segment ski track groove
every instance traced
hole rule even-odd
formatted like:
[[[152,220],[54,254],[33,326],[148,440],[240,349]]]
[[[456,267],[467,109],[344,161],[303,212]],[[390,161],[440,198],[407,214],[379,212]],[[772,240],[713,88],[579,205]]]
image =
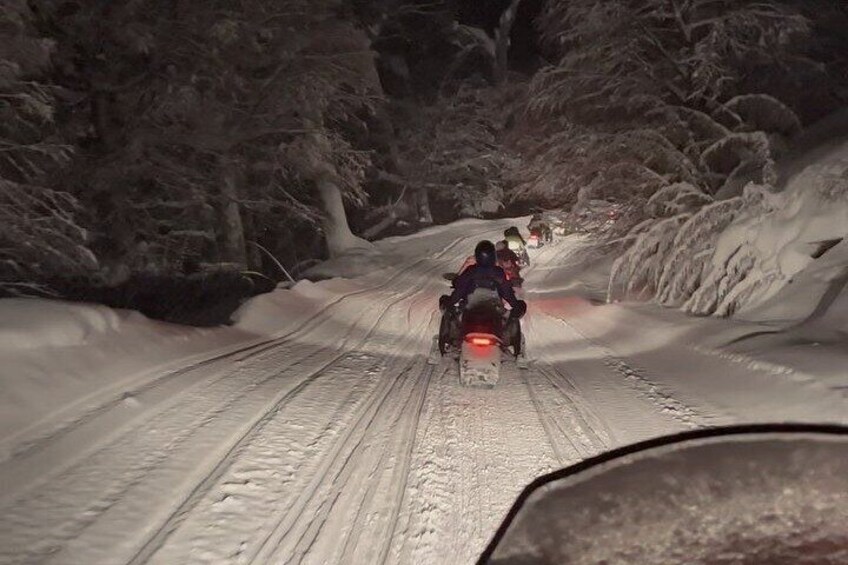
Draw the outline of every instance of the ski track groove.
[[[124,494],[143,481],[152,470],[160,468],[172,453],[188,441],[195,432],[209,427],[220,419],[222,415],[232,411],[232,407],[245,396],[269,382],[281,377],[282,372],[274,370],[268,374],[259,372],[262,377],[237,390],[215,396],[217,398],[224,398],[228,400],[215,408],[210,407],[211,411],[201,410],[193,423],[180,426],[177,434],[164,434],[161,429],[153,429],[168,438],[151,443],[158,444],[159,449],[149,449],[138,461],[138,450],[135,459],[129,457],[122,459],[126,462],[136,460],[125,473],[111,475],[113,486],[104,489],[102,484],[88,486],[89,492],[98,493],[99,497],[82,497],[89,499],[88,509],[78,513],[76,519],[64,520],[54,512],[50,513],[57,525],[62,524],[61,528],[54,529],[55,534],[51,536],[39,536],[39,540],[32,540],[23,551],[25,562],[38,555],[45,557],[61,549],[63,543],[76,538],[114,504],[108,500],[116,501],[122,499]],[[108,436],[108,441],[99,443],[95,446],[100,450],[93,453],[103,455],[104,450],[119,449],[122,444],[126,445],[127,437],[134,435],[135,428],[131,428],[118,437]],[[27,519],[13,509],[9,509],[0,519],[10,525],[16,525],[30,531],[38,530],[27,523]],[[225,375],[204,386],[204,396],[208,397],[209,389],[222,384],[226,387],[232,379],[225,378],[233,375]],[[46,511],[49,504],[49,496],[46,504],[43,496],[39,496],[34,500],[28,500],[32,509],[39,513],[39,498],[42,512]],[[320,375],[321,370],[325,369],[346,355],[343,349],[350,337],[349,333],[345,337],[344,344],[338,348],[343,351],[330,362],[314,373]],[[409,272],[417,265],[432,258],[428,257],[412,264],[391,277],[391,281],[395,281],[402,275]],[[457,239],[435,256],[441,257],[461,242],[476,235],[472,235]],[[291,394],[284,394],[282,401],[288,401],[305,387],[309,381],[299,383]],[[62,470],[66,471],[74,465],[85,467],[87,463],[96,460],[96,455],[92,454],[83,463],[76,460]],[[83,485],[77,484],[77,489],[92,481],[99,474],[95,473],[83,473]],[[289,342],[278,339],[271,340],[276,343],[264,346],[261,351],[272,350],[278,345],[284,345]],[[385,308],[384,313],[394,304],[408,297],[408,293],[396,293],[396,298]],[[308,320],[304,325],[288,333],[289,337],[303,330],[308,324]],[[307,359],[318,355],[320,351],[315,351],[296,362],[301,363]],[[374,289],[361,289],[339,299],[347,298],[352,294],[361,294]],[[166,414],[174,409],[173,404],[164,408],[158,415]],[[231,459],[238,450],[238,445],[229,450],[231,457],[223,460]],[[0,555],[10,555],[10,548],[5,546]],[[255,345],[241,350],[235,354],[231,353],[230,357],[254,348]],[[258,356],[258,352],[254,352],[244,357],[254,359]],[[184,395],[190,397],[196,390],[183,391]],[[60,477],[65,480],[72,480],[68,474],[64,474]],[[358,328],[353,323],[349,328],[350,333]],[[248,427],[247,436],[254,429],[256,425]],[[378,324],[379,318],[369,331],[369,335]],[[17,498],[12,501],[22,499],[21,493],[16,493]],[[57,494],[69,494],[62,489]],[[310,320],[314,320],[320,316],[316,314]],[[58,486],[57,481],[48,486]],[[114,481],[116,476],[120,476],[120,480]],[[263,416],[269,412],[262,411]],[[388,286],[388,283],[378,286]],[[201,361],[200,366],[205,365]]]
[[[398,530],[398,524],[401,510],[407,497],[410,472],[413,457],[416,445],[416,441],[426,401],[434,375],[439,379],[447,373],[447,368],[437,370],[437,367],[431,367],[431,371],[429,371],[421,394],[418,400],[412,424],[408,430],[409,434],[406,448],[403,455],[404,464],[402,473],[403,479],[395,494],[390,522],[393,526],[381,549],[378,563],[387,563],[393,541]]]
[[[379,284],[344,293],[325,304],[316,312],[295,327],[284,331],[284,333],[258,343],[252,343],[232,351],[227,351],[171,371],[166,371],[128,390],[124,389],[105,401],[65,420],[61,420],[46,432],[21,441],[6,450],[10,458],[25,457],[51,443],[120,404],[128,396],[138,396],[160,385],[164,382],[204,368],[214,363],[230,359],[241,362],[249,358],[255,358],[267,351],[275,348],[282,343],[313,330],[330,317],[328,312],[353,297],[387,288],[400,277],[426,262],[439,260],[461,243],[493,230],[489,228],[471,235],[457,238],[440,251],[431,256],[413,262],[395,271],[390,277]],[[31,425],[28,429],[36,428],[45,425],[43,420]],[[4,443],[15,442],[13,437],[4,440]],[[18,435],[26,435],[27,429],[21,431]]]
[[[582,396],[569,377],[553,365],[547,363],[540,363],[537,369],[559,393],[564,401],[569,405],[581,428],[586,434],[588,443],[594,449],[601,447],[606,450],[613,446],[613,435],[602,418],[589,406],[582,400]],[[573,392],[566,391],[565,385]]]
[[[301,563],[305,555],[311,550],[323,527],[351,478],[355,463],[360,459],[373,425],[382,412],[387,400],[396,389],[401,389],[408,374],[417,363],[413,362],[403,370],[399,376],[392,379],[377,403],[373,404],[355,424],[352,430],[361,429],[362,433],[357,435],[356,441],[351,442],[352,434],[340,442],[339,448],[330,459],[328,470],[338,466],[338,470],[329,481],[330,492],[323,496],[316,512],[312,514],[308,522],[298,536],[293,549],[288,554],[292,562]],[[322,480],[309,494],[303,509],[320,496],[319,491],[328,485],[323,474]],[[371,481],[382,463],[385,455],[384,450],[368,474]],[[270,551],[269,557],[259,561],[263,563],[274,562],[273,555],[280,551],[281,545],[275,545]],[[363,501],[360,501],[357,510],[357,516],[361,514]],[[286,530],[279,543],[286,539],[291,530]],[[342,455],[345,448],[351,448],[346,457]],[[276,536],[276,530],[272,530],[270,540]],[[264,548],[264,544],[260,548],[260,553]],[[352,528],[356,529],[356,521]],[[348,531],[348,539],[352,532]],[[302,510],[298,515],[304,515]]]
[[[444,416],[447,410],[446,401],[450,401],[446,396],[447,381],[451,378],[458,379],[458,374],[450,370],[450,363],[443,361],[445,368],[433,384],[436,400],[425,410],[426,424],[417,443],[425,451],[418,456],[423,462],[420,469],[416,469],[414,488],[416,492],[429,492],[427,502],[419,512],[414,502],[408,510],[410,525],[414,525],[418,520],[422,522],[411,537],[412,544],[408,538],[400,543],[398,563],[413,563],[412,555],[418,555],[434,542],[440,527],[437,509],[460,502],[455,499],[449,477],[456,477],[459,464],[457,460],[445,455],[455,451],[458,434],[464,432],[459,429],[457,419]],[[437,433],[438,441],[425,441],[431,438],[432,426],[444,423],[441,429],[444,433]]]
[[[359,502],[355,516],[340,555],[339,562],[354,562],[352,552],[356,549],[364,527],[360,520],[366,505],[374,500],[375,491],[380,482],[377,476],[383,473],[398,474],[405,478],[408,473],[409,460],[403,453],[413,451],[404,441],[415,434],[417,410],[407,410],[411,405],[420,407],[426,394],[427,384],[435,368],[426,364],[413,372],[411,367],[404,373],[406,381],[410,383],[409,391],[405,401],[397,404],[393,414],[385,417],[393,422],[392,430],[400,430],[400,433],[382,434],[380,456],[370,468],[367,480],[368,486]],[[293,560],[300,563],[313,547],[327,521],[329,514],[349,485],[353,468],[348,464],[355,456],[362,460],[364,452],[356,449],[346,461],[343,471],[347,472],[342,481],[336,480],[332,482],[335,492],[325,510],[317,515],[309,529],[318,521],[319,525],[309,540],[306,548],[302,550],[295,548]],[[380,553],[387,552],[390,545],[396,519],[396,506],[392,506],[393,510],[388,519],[388,535],[383,535]],[[386,468],[385,462],[393,457],[401,462],[399,468]],[[401,490],[399,494],[396,490],[393,500],[402,495],[403,481],[398,484]],[[372,432],[373,427],[369,425],[363,439]],[[368,562],[383,563],[384,558]],[[389,443],[396,443],[393,449],[387,448]],[[416,375],[411,378],[407,375],[411,373]],[[413,366],[420,365],[420,359]],[[359,448],[361,442],[355,447]]]
[[[332,490],[319,505],[319,511],[314,514],[309,524],[301,534],[294,548],[290,553],[296,556],[297,562],[301,562],[312,547],[339,498],[344,493],[354,467],[349,463],[356,458],[361,458],[360,448],[367,437],[371,435],[374,428],[373,423],[377,418],[384,417],[395,423],[403,419],[404,409],[415,393],[417,383],[423,380],[428,380],[433,368],[425,364],[414,379],[409,379],[408,375],[413,368],[420,364],[420,359],[416,359],[405,367],[396,377],[392,377],[392,386],[375,410],[373,414],[340,470],[330,483]],[[397,434],[387,434],[383,433],[381,437],[382,448],[379,457],[368,474],[371,483],[369,489],[378,482],[373,477],[380,472],[383,462],[389,451],[386,445],[397,438]],[[395,387],[403,388],[407,381],[412,383],[407,401],[395,403],[388,408],[388,415],[384,415],[382,408]],[[346,538],[345,545],[356,531],[358,517],[362,511],[367,495],[358,505],[353,523]],[[431,314],[424,323],[418,324],[417,329],[425,330],[432,325],[433,315]],[[281,544],[277,543],[267,561],[274,561],[273,554],[279,550]],[[307,547],[303,549],[304,541],[312,529],[314,532],[308,540]],[[410,319],[411,306],[407,311],[407,320]],[[342,448],[348,444],[350,440],[346,440]],[[387,429],[397,429],[396,425]],[[397,412],[397,407],[401,407],[401,411]],[[314,493],[309,502],[315,498]],[[346,555],[343,549],[342,556]],[[380,427],[378,431],[386,428]]]
[[[529,395],[537,413],[538,417],[547,437],[549,443],[560,465],[564,466],[573,461],[579,458],[579,452],[573,442],[569,439],[571,446],[571,450],[563,449],[556,437],[551,427],[554,423],[552,419],[548,415],[543,413],[542,406],[527,375],[522,375],[522,379],[528,390]]]
[[[524,374],[523,378],[555,453],[563,466],[588,458],[609,448],[610,442],[608,432],[602,437],[584,414],[587,408],[579,404],[571,393],[563,389],[557,381],[557,377],[564,378],[554,367],[544,367],[538,361],[534,366],[535,376],[541,376],[554,394],[543,395],[547,402],[542,402],[535,389],[540,385],[534,384],[530,374]],[[560,441],[557,437],[565,438],[570,449],[563,450],[561,446],[556,446]],[[602,426],[601,420],[592,414],[593,419]],[[556,402],[554,398],[560,398],[562,404]],[[559,434],[554,434],[554,429],[558,430]]]
[[[388,536],[385,536],[379,558],[376,562],[385,563],[387,554],[391,546],[392,539],[397,528],[398,514],[408,480],[410,462],[415,445],[415,438],[424,401],[431,380],[436,368],[428,363],[419,377],[423,382],[422,387],[417,387],[418,393],[418,399],[411,417],[404,418],[404,425],[398,435],[397,446],[393,453],[395,461],[399,459],[403,462],[400,473],[402,479],[397,484],[398,488],[393,499],[394,503],[391,507],[391,513],[388,522],[391,526]],[[381,452],[380,458],[369,476],[371,480],[353,519],[350,534],[346,536],[341,555],[348,556],[355,552],[364,527],[361,523],[365,502],[372,500],[381,481],[375,480],[372,475],[382,469],[388,450],[384,448]],[[416,395],[414,386],[413,391],[400,414],[408,414],[407,405],[412,404]],[[435,316],[435,312],[430,316],[427,327],[432,327]],[[407,324],[411,324],[411,307],[407,312]]]
[[[419,378],[422,384],[415,387],[407,403],[413,405],[413,410],[407,410],[405,406],[400,415],[405,415],[402,431],[397,441],[397,447],[394,454],[396,461],[400,460],[401,464],[396,474],[400,476],[402,480],[397,481],[390,512],[387,522],[389,526],[388,534],[384,537],[375,563],[386,563],[391,546],[398,528],[399,515],[407,492],[411,463],[415,447],[415,442],[425,402],[433,376],[437,373],[437,368],[428,364]],[[371,481],[364,500],[371,500],[380,481]],[[354,551],[362,535],[361,529],[354,528],[356,535],[349,538],[355,537]],[[350,555],[347,546],[341,555]],[[361,516],[358,511],[357,519]]]
[[[131,563],[142,563],[148,560],[166,541],[168,537],[179,525],[181,521],[180,517],[187,515],[191,511],[191,507],[185,509],[181,508],[174,512],[159,529],[156,535],[157,541],[153,547],[141,550]],[[206,488],[193,494],[193,503],[196,504],[208,491],[222,477],[234,460],[240,447],[250,441],[251,437],[258,432],[255,427],[250,430],[250,437],[246,436],[229,452],[229,456],[221,460],[207,479],[202,481]],[[383,308],[381,313],[369,330],[367,335],[360,340],[360,345],[366,343],[371,334],[379,325],[388,311],[397,304],[413,295],[423,292],[429,279],[425,277],[418,280],[424,280],[425,284],[412,288],[400,293]],[[323,368],[317,371],[315,377],[320,377],[325,370],[335,362],[350,352],[343,352],[339,357],[335,358]],[[454,242],[448,249],[444,250],[442,255],[458,243]],[[402,273],[408,273],[412,268],[407,268]],[[357,327],[353,324],[351,328]],[[274,409],[275,413],[280,411]],[[460,241],[467,238],[461,238]]]
[[[579,401],[581,395],[569,378],[551,364],[539,359],[533,362],[530,369],[523,371],[523,378],[551,443],[561,464],[568,464],[591,456],[610,447],[611,443],[611,434],[604,423],[603,419],[596,415],[589,406]],[[545,409],[535,389],[531,376],[542,376],[568,409],[562,412],[562,407],[553,402],[553,410]],[[568,440],[571,450],[563,450],[555,438],[552,426],[560,430],[561,434]],[[568,425],[564,427],[554,418],[554,414],[568,415]],[[567,427],[575,431],[580,441],[576,441],[566,431]],[[534,326],[528,319],[525,330],[529,334]],[[573,392],[566,391],[561,382],[566,384]],[[576,456],[565,456],[568,451],[573,452]],[[602,434],[598,432],[599,428],[604,430]],[[544,398],[550,398],[549,394]],[[594,424],[589,421],[590,417]]]
[[[309,504],[316,496],[333,467],[341,464],[341,470],[334,475],[331,482],[335,483],[367,435],[367,429],[392,391],[399,384],[400,378],[382,378],[377,393],[372,393],[356,416],[354,424],[347,429],[324,457],[313,477],[286,512],[274,520],[275,524],[263,539],[254,553],[248,558],[248,562],[269,562],[271,556],[296,525],[295,523]],[[414,363],[414,361],[400,371],[404,374]],[[352,450],[345,454],[346,448],[353,442]],[[307,526],[307,530],[312,525],[311,521]]]
[[[705,414],[672,395],[638,369],[616,354],[610,347],[587,335],[581,330],[564,319],[548,314],[550,318],[566,327],[603,353],[602,363],[624,378],[638,394],[650,401],[656,407],[660,413],[668,415],[684,427],[690,429],[699,429],[711,426],[716,416]],[[716,414],[720,411],[713,409]]]

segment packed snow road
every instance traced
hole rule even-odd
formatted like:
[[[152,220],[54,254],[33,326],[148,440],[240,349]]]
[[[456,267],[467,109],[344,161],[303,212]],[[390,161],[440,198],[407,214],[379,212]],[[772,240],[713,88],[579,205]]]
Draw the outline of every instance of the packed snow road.
[[[389,242],[382,250],[393,259],[347,282],[330,282],[314,309],[301,312],[281,333],[129,384],[113,394],[100,394],[26,427],[5,443],[6,458],[0,463],[0,563],[94,564],[99,563],[473,563],[521,489],[536,476],[623,444],[674,431],[743,421],[792,420],[845,420],[847,402],[838,387],[785,366],[698,346],[690,326],[644,307],[594,306],[576,286],[569,286],[567,266],[580,241],[570,237],[537,251],[525,285],[530,309],[524,323],[531,366],[527,371],[505,363],[496,389],[462,388],[452,362],[430,367],[425,360],[438,323],[437,296],[448,289],[440,274],[456,268],[482,237],[497,237],[507,222],[466,222]]]

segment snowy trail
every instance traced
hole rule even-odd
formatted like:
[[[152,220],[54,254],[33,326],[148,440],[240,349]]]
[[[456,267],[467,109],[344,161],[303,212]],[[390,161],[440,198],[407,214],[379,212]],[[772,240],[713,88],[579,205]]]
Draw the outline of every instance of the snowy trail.
[[[357,284],[282,333],[135,383],[119,393],[32,428],[0,463],[0,563],[94,564],[99,563],[473,563],[521,489],[537,476],[617,446],[674,431],[741,421],[814,418],[816,414],[846,414],[846,399],[805,375],[708,350],[662,343],[680,331],[672,322],[623,307],[594,308],[584,299],[560,293],[539,294],[558,265],[567,263],[576,243],[570,238],[537,251],[527,278],[530,312],[524,322],[532,365],[527,371],[505,363],[499,385],[492,390],[461,387],[455,365],[428,366],[425,359],[438,322],[435,298],[447,288],[439,273],[455,269],[479,237],[501,232],[504,222],[445,229],[424,257],[414,255],[383,272],[356,279]]]

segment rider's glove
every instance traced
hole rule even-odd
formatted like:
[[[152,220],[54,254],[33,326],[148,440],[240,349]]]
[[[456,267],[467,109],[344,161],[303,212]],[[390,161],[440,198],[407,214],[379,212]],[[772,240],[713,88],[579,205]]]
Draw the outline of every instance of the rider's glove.
[[[520,318],[524,316],[527,310],[527,306],[526,302],[522,300],[518,300],[517,305],[510,310],[510,316],[514,318]]]

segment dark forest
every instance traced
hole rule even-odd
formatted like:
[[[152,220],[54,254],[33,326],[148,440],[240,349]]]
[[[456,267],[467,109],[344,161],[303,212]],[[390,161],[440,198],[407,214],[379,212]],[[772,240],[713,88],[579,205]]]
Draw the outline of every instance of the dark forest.
[[[0,291],[7,296],[30,295],[88,299],[143,309],[137,286],[161,285],[164,296],[195,281],[221,280],[223,295],[241,297],[302,275],[316,262],[379,238],[461,218],[517,215],[539,209],[559,210],[577,230],[598,202],[614,203],[623,215],[613,231],[597,237],[615,241],[623,253],[633,226],[740,196],[745,184],[779,185],[779,164],[810,125],[844,107],[848,98],[848,4],[824,0],[467,1],[453,0],[257,0],[196,2],[164,0],[3,0],[0,15],[0,114]]]

